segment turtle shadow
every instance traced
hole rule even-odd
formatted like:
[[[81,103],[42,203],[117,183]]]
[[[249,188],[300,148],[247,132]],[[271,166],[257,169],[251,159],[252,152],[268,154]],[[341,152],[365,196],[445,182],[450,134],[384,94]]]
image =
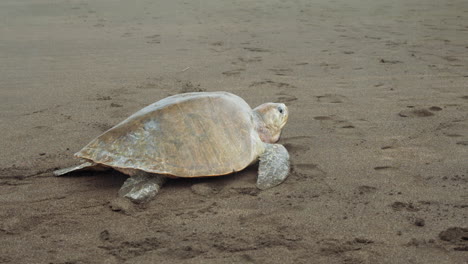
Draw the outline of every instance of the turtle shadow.
[[[211,176],[188,178],[170,178],[165,185],[172,188],[176,189],[183,188],[189,188],[195,185],[200,184],[204,184],[209,185],[217,189],[222,189],[226,187],[231,186],[238,185],[238,182],[247,182],[255,184],[256,178],[252,178],[252,174],[257,175],[258,167],[258,163],[247,167],[241,171],[225,175],[215,176]]]
[[[163,189],[181,190],[190,189],[192,186],[200,184],[208,185],[216,190],[220,191],[228,186],[238,186],[239,184],[244,185],[248,184],[254,186],[255,186],[256,178],[251,175],[257,175],[258,167],[258,163],[255,164],[250,166],[241,171],[219,176],[210,176],[189,178],[175,177],[168,177],[168,181],[164,185]],[[116,193],[124,183],[130,176],[113,169],[109,169],[104,171],[99,171],[85,170],[72,172],[59,177],[62,178],[87,179],[89,180],[83,180],[83,184],[88,184],[91,180],[96,188],[115,188]]]
[[[71,172],[65,175],[60,176],[57,178],[71,178],[76,179],[84,184],[89,184],[90,180],[96,188],[108,189],[109,188],[115,188],[117,192],[118,190],[129,176],[112,169],[104,171],[99,171],[85,170],[81,171]]]

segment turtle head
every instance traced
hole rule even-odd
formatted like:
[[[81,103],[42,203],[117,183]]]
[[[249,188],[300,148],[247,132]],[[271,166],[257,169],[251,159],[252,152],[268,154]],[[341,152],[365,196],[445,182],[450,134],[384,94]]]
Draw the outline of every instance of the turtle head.
[[[280,137],[282,129],[286,123],[288,119],[288,109],[285,104],[281,103],[264,103],[253,110],[256,117],[257,118],[256,123],[257,130],[262,141],[266,143],[274,143],[278,141]]]

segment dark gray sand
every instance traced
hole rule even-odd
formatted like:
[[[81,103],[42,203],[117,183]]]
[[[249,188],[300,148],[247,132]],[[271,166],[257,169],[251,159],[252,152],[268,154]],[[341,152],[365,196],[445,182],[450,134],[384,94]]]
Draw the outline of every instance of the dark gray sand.
[[[468,87],[468,2],[464,0],[431,1],[417,0],[376,1],[353,0],[281,1],[101,1],[2,0],[0,8],[0,263],[360,263],[466,263],[468,259]],[[54,178],[50,170],[76,164],[72,155],[93,138],[147,104],[180,92],[225,90],[242,96],[252,107],[267,101],[284,102],[290,107],[290,117],[280,142],[290,150],[293,170],[287,181],[273,190],[260,191],[255,188],[256,166],[236,174],[219,178],[169,181],[155,200],[144,207],[136,207],[122,200],[115,200],[117,192],[126,177],[116,172],[86,173],[71,177]]]

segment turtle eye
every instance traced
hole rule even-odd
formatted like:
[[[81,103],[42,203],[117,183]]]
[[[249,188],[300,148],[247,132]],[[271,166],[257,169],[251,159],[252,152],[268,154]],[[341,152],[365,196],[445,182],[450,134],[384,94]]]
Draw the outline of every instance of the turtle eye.
[[[284,111],[282,107],[278,107],[278,111],[282,114]]]

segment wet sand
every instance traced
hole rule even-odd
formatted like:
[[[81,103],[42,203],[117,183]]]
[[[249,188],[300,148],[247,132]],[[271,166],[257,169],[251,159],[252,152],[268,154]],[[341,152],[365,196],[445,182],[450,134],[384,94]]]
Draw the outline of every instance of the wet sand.
[[[0,2],[0,206],[0,262],[5,263],[466,263],[468,259],[468,162],[468,2],[461,0],[437,1],[410,0],[384,1],[345,0],[327,1],[95,1],[7,0]],[[144,206],[135,206],[115,197],[126,176],[115,172],[84,173],[70,177],[54,178],[51,170],[76,164],[73,154],[95,137],[139,109],[166,96],[183,92],[226,90],[241,96],[253,107],[268,101],[287,103],[291,116],[280,141],[290,151],[293,170],[287,181],[272,190],[260,191],[255,188],[256,166],[226,177],[170,180],[155,200]]]

